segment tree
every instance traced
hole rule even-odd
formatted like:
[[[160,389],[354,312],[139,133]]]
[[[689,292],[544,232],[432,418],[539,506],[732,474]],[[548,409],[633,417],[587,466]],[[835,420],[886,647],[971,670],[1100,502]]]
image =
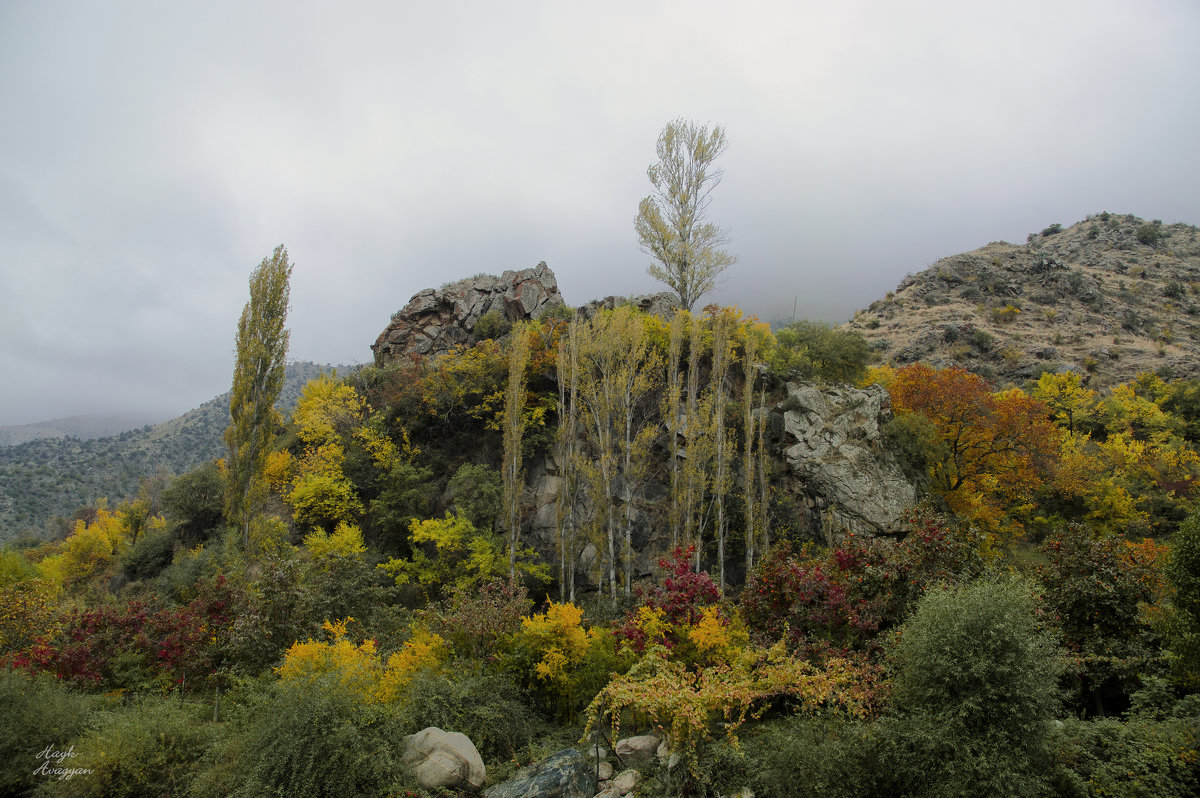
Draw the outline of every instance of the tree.
[[[698,299],[713,288],[718,275],[737,260],[721,248],[728,240],[726,233],[705,218],[711,195],[723,176],[723,171],[712,167],[727,145],[723,128],[715,125],[710,129],[680,117],[667,124],[659,136],[656,147],[658,160],[646,170],[655,192],[641,200],[635,222],[640,247],[658,261],[648,267],[648,273],[678,293],[680,307],[690,311]]]
[[[519,544],[520,523],[518,511],[525,475],[522,466],[522,440],[524,435],[526,395],[525,371],[529,360],[530,350],[528,332],[524,324],[517,324],[510,338],[508,384],[506,391],[503,421],[503,465],[502,470],[504,499],[509,547],[509,578],[514,579],[516,575],[516,561]]]
[[[1050,635],[1040,627],[1028,589],[1019,582],[979,580],[965,586],[931,591],[922,599],[914,616],[903,626],[892,654],[892,716],[884,726],[884,737],[894,743],[897,784],[891,794],[939,796],[976,795],[1045,795],[1050,759],[1050,721],[1058,705],[1056,681],[1061,668],[1060,655]]]
[[[290,333],[285,327],[289,296],[289,283],[292,267],[282,244],[250,274],[250,297],[239,320],[236,337],[236,361],[230,401],[231,423],[224,434],[229,451],[227,467],[229,486],[227,497],[227,515],[241,530],[243,549],[248,548],[250,522],[260,503],[264,491],[262,477],[279,417],[274,405],[285,380],[285,361]]]

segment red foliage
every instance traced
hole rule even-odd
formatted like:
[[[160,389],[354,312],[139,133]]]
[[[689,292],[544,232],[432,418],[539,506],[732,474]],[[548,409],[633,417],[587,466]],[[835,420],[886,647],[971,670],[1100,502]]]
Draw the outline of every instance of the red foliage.
[[[692,570],[692,563],[695,552],[695,546],[675,546],[669,555],[658,560],[658,565],[661,570],[661,584],[645,589],[638,587],[639,605],[655,610],[662,610],[666,621],[676,628],[692,626],[699,620],[704,607],[717,603],[721,597],[718,587],[706,571],[697,573]],[[649,642],[638,622],[638,615],[636,609],[628,614],[621,624],[614,630],[618,639],[623,640],[637,653],[642,653]],[[679,642],[669,635],[663,642],[669,649]]]

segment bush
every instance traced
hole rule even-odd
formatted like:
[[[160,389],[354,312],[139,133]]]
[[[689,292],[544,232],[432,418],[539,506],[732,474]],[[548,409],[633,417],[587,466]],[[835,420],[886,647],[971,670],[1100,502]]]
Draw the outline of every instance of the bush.
[[[892,653],[893,681],[893,714],[879,726],[903,792],[934,796],[985,795],[1034,795],[1046,792],[1051,753],[1049,725],[1058,704],[1056,681],[1061,668],[1059,650],[1035,620],[1033,600],[1025,585],[1016,581],[981,580],[963,587],[932,591],[922,599],[913,617],[902,627]]]
[[[484,672],[461,663],[448,674],[436,674],[428,671],[417,676],[406,691],[400,706],[400,722],[405,733],[413,733],[430,726],[466,734],[485,760],[511,760],[532,742],[543,729],[543,723],[523,700],[519,687],[503,675]]]
[[[248,798],[263,796],[308,796],[312,798],[383,794],[403,778],[397,744],[402,730],[392,709],[384,705],[359,703],[353,695],[344,690],[336,674],[314,679],[275,683],[263,693],[251,694],[234,722],[233,734],[212,752],[192,791],[197,796],[226,795]]]
[[[68,750],[71,740],[85,728],[91,712],[99,706],[101,699],[76,692],[49,674],[30,674],[24,671],[0,668],[0,704],[4,721],[0,726],[0,795],[21,795],[51,777],[32,774],[46,760],[37,756],[49,746],[58,751]]]
[[[776,332],[777,347],[772,354],[770,364],[772,371],[782,379],[804,378],[832,382],[855,382],[865,374],[870,355],[870,349],[865,339],[857,333],[839,330],[818,322],[797,321]]]
[[[178,795],[186,791],[201,758],[218,736],[218,726],[200,718],[208,707],[182,706],[169,698],[144,699],[132,707],[125,707],[102,713],[97,722],[87,733],[73,741],[74,757],[64,761],[63,765],[85,771],[69,780],[44,781],[37,795],[72,797],[82,795],[110,798],[143,796]]]
[[[1157,246],[1160,242],[1162,238],[1162,234],[1161,223],[1157,224],[1151,223],[1142,225],[1136,230],[1136,238],[1138,242],[1151,247]]]
[[[831,797],[873,796],[889,794],[889,779],[876,734],[872,727],[859,721],[834,717],[816,718],[796,716],[766,724],[762,732],[743,740],[746,757],[758,764],[749,783],[757,796],[789,796],[797,794],[797,785],[804,785],[807,794]]]
[[[478,340],[498,339],[507,334],[512,328],[512,324],[499,310],[493,310],[479,317],[471,330]]]

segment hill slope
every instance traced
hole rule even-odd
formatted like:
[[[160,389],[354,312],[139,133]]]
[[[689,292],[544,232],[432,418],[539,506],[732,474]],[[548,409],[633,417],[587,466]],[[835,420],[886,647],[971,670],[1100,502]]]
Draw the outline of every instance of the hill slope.
[[[889,295],[857,313],[847,327],[864,335],[885,362],[898,366],[920,360],[939,367],[958,364],[1002,383],[1028,380],[1047,370],[1073,369],[1087,375],[1093,386],[1123,382],[1146,370],[1179,378],[1200,376],[1200,243],[1195,225],[1151,223],[1134,216],[1103,213],[1066,228],[1054,224],[1019,245],[998,241],[974,251],[941,259],[927,270],[909,276]]]
[[[228,391],[167,422],[88,441],[75,438],[43,438],[12,446],[0,446],[0,541],[26,533],[39,533],[55,517],[69,516],[74,510],[104,496],[114,503],[136,494],[139,480],[163,471],[179,474],[226,453],[222,435],[229,422],[229,395]],[[303,362],[287,365],[287,379],[276,407],[285,412],[293,408],[305,384],[333,367]]]

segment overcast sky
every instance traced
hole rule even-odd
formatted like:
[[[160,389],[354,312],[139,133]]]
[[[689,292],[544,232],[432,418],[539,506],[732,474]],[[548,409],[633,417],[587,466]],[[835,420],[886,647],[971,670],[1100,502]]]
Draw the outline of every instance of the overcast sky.
[[[308,3],[0,0],[0,425],[85,413],[144,412],[167,419],[227,389],[232,374],[234,330],[252,268],[281,241],[293,259],[290,357],[332,363],[368,362],[371,342],[414,292],[464,276],[549,263],[568,302],[657,291],[631,225],[662,126],[679,115],[724,126],[730,143],[709,217],[729,231],[737,262],[713,298],[767,318],[798,316],[839,322],[936,259],[1105,210],[1200,224],[1200,5],[1195,0],[944,2],[445,2]]]

